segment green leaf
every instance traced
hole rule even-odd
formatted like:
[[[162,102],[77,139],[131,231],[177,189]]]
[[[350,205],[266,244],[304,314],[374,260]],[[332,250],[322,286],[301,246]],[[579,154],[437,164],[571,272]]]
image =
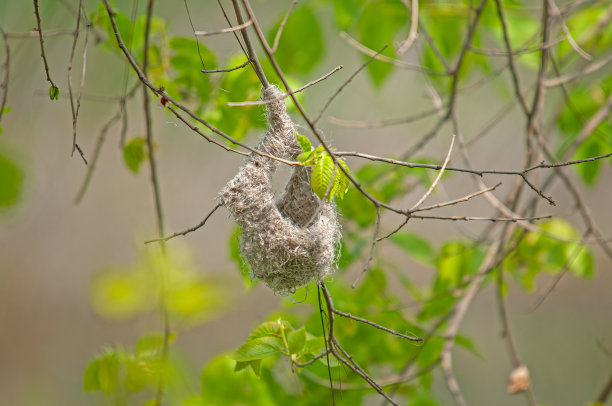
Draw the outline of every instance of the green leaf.
[[[148,334],[141,337],[138,341],[136,345],[136,355],[139,357],[143,357],[148,358],[158,356],[162,351],[164,344],[165,338],[163,334],[156,333],[152,334]],[[171,333],[168,337],[168,343],[173,343],[178,335],[175,333]]]
[[[334,170],[334,164],[332,159],[329,155],[325,154],[317,162],[317,163],[313,169],[311,179],[311,183],[312,189],[319,198],[323,200],[330,184]],[[327,196],[327,197],[329,201],[329,196]]]
[[[360,9],[366,0],[333,0],[335,22],[338,28],[345,31],[356,21],[360,11]]]
[[[171,51],[170,64],[172,70],[167,82],[169,86],[167,90],[170,94],[178,92],[184,101],[190,102],[196,106],[194,110],[199,113],[205,104],[209,101],[212,90],[210,79],[211,75],[201,73],[202,69],[217,69],[216,58],[214,53],[200,42],[199,43],[192,38],[180,37],[173,37],[169,43]]]
[[[601,155],[608,152],[609,148],[596,138],[589,137],[577,150],[573,158],[577,160],[589,158]],[[582,163],[574,166],[574,167],[584,182],[588,185],[594,185],[600,172],[601,160],[597,160],[595,161]]]
[[[310,141],[307,137],[296,133],[296,137],[299,144],[301,148],[304,153],[311,152],[312,150],[312,145]]]
[[[482,354],[478,349],[473,340],[465,336],[461,335],[456,335],[455,340],[455,342],[457,345],[462,347],[478,357],[479,358],[484,359],[483,355]]]
[[[138,138],[133,138],[126,142],[123,151],[123,156],[125,164],[132,173],[136,174],[139,172],[141,164],[147,159],[148,159],[147,142],[145,138],[137,137]]]
[[[307,151],[309,152],[304,152],[298,155],[297,158],[298,161],[306,165],[307,165],[311,162],[309,162],[313,156],[313,151]]]
[[[571,244],[567,252],[567,256],[571,262],[569,266],[570,271],[575,275],[585,279],[589,279],[593,277],[595,273],[595,259],[590,249],[586,246],[581,246],[577,244]]]
[[[119,361],[116,353],[110,353],[98,359],[97,372],[97,380],[100,389],[107,394],[113,393],[117,388],[119,377]]]
[[[279,64],[284,71],[288,73],[294,73],[305,74],[310,72],[322,58],[325,44],[323,38],[323,33],[318,18],[310,6],[306,5],[295,9],[288,19],[283,29],[275,56]],[[272,45],[281,22],[285,15],[284,11],[279,17],[278,21],[268,35],[268,41]]]
[[[324,349],[325,345],[323,337],[316,337],[312,338],[307,338],[304,344],[302,351],[303,354],[309,354],[318,355]]]
[[[17,164],[6,154],[0,151],[0,208],[12,206],[18,202],[22,193],[24,178],[24,174]]]
[[[229,242],[229,249],[230,259],[237,264],[242,278],[245,286],[247,289],[251,289],[257,284],[257,280],[251,280],[250,271],[250,266],[242,256],[240,250],[239,243],[241,236],[242,231],[240,227],[236,225],[234,232],[230,235]]]
[[[51,85],[49,88],[49,94],[50,100],[58,100],[59,98],[59,92],[60,94],[59,88],[55,85]]]
[[[278,336],[280,333],[280,324],[275,321],[269,321],[261,324],[250,334],[249,339],[254,339],[262,337],[271,336]]]
[[[287,338],[289,350],[290,354],[300,354],[305,345],[306,339],[306,332],[305,327],[301,327],[301,328],[293,331],[288,334]]]
[[[329,194],[329,198],[330,200],[337,196],[341,199],[343,199],[350,185],[350,180],[344,173],[340,168],[337,168],[332,187]],[[348,166],[342,159],[338,159],[338,164],[344,168],[348,174],[350,172]]]
[[[364,45],[375,51],[379,51],[384,45],[389,45],[382,54],[392,57],[396,57],[393,45],[396,36],[398,32],[407,22],[407,7],[399,0],[375,0],[368,3],[364,8],[357,22],[357,26],[359,37],[359,41]],[[367,67],[369,73],[373,83],[377,86],[381,85],[393,70],[393,65],[389,63],[378,61],[372,61]],[[364,60],[371,59],[367,56],[363,56]]]
[[[426,239],[416,234],[406,231],[399,231],[390,237],[391,242],[392,242],[405,251],[416,260],[428,264],[432,264],[435,257],[435,251]]]
[[[281,339],[277,337],[269,337],[262,337],[254,339],[249,339],[246,343],[239,347],[233,355],[233,359],[237,361],[249,361],[261,359],[268,357],[280,352],[284,347]]]
[[[98,379],[99,359],[95,359],[88,364],[84,373],[83,382],[83,388],[85,392],[96,391],[101,390],[100,385]]]

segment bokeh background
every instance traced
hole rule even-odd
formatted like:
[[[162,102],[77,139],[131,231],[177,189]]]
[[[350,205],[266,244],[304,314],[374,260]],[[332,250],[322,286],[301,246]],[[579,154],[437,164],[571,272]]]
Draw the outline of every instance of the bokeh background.
[[[136,177],[126,169],[118,142],[118,126],[112,127],[88,191],[80,205],[73,202],[86,170],[79,156],[70,157],[72,125],[66,82],[71,35],[48,37],[45,42],[51,73],[62,91],[59,101],[49,101],[37,37],[12,39],[8,105],[13,109],[2,118],[1,148],[15,158],[26,177],[19,204],[0,213],[0,405],[58,405],[97,404],[99,399],[82,391],[82,375],[87,363],[106,345],[130,345],[144,332],[160,329],[158,314],[121,321],[109,321],[92,310],[91,281],[104,268],[134,264],[144,249],[143,241],[155,237],[153,197],[146,167]],[[542,405],[581,405],[594,398],[612,371],[612,360],[599,346],[612,349],[612,276],[609,261],[596,249],[597,273],[591,282],[567,276],[538,310],[529,311],[536,297],[511,287],[508,305],[517,345],[532,374],[535,393]],[[237,348],[255,326],[284,300],[262,285],[246,290],[236,264],[229,258],[228,241],[234,227],[225,209],[216,212],[204,229],[169,243],[189,247],[197,270],[224,283],[229,300],[211,320],[181,333],[175,343],[197,375],[200,368],[216,354]],[[196,225],[213,206],[219,190],[243,161],[239,155],[225,153],[194,134],[154,103],[154,131],[158,148],[160,183],[168,233]],[[469,403],[475,405],[519,405],[525,400],[506,394],[505,383],[511,367],[500,331],[492,288],[479,293],[460,331],[473,337],[484,359],[459,349],[455,351],[455,371]],[[376,119],[405,116],[423,109],[430,101],[418,74],[397,70],[382,89],[375,89],[366,75],[359,75],[330,108],[327,115],[345,119]],[[100,127],[116,110],[115,105],[94,96],[119,96],[125,66],[120,59],[96,48],[91,40],[78,136],[86,156],[91,154]],[[339,150],[353,150],[388,156],[407,149],[425,132],[432,121],[381,129],[352,129],[331,124],[326,117],[319,124],[328,141]],[[362,57],[334,33],[331,15],[320,18],[327,39],[324,58],[311,75],[299,79],[306,83],[342,64],[345,69],[304,93],[305,105],[315,113],[333,92],[362,62]],[[522,141],[516,141],[520,114],[514,110],[470,152],[478,168],[517,169],[521,164]],[[463,93],[459,108],[467,138],[476,133],[507,100],[498,99],[495,86],[486,84]],[[612,172],[606,164],[597,187],[581,190],[595,218],[607,237],[612,229],[609,200]],[[0,25],[5,32],[26,33],[36,25],[31,2],[1,2]],[[157,1],[155,12],[167,20],[170,32],[190,36],[191,29],[183,1]],[[189,8],[196,29],[215,30],[225,26],[215,1],[190,1]],[[412,222],[407,226],[435,241],[484,227],[442,222]],[[40,1],[44,29],[73,29],[74,17],[61,1]],[[416,281],[428,281],[432,272],[383,244],[377,253],[399,262]],[[286,10],[290,1],[252,1],[264,26],[270,26]],[[202,41],[224,62],[239,51],[232,36],[220,36]],[[445,180],[437,197],[460,196],[475,190],[465,177],[454,176]],[[546,211],[579,224],[562,186],[550,191],[559,205]],[[139,93],[129,106],[128,136],[144,134]],[[427,155],[442,162],[452,131],[445,128],[427,148]],[[482,199],[452,209],[452,214],[481,216],[494,213]],[[435,394],[444,402],[451,402],[440,376],[435,378]],[[552,281],[549,275],[537,279],[539,293]],[[389,231],[399,219],[391,216],[382,223]],[[503,178],[502,194],[513,185],[514,179]],[[77,52],[74,77],[79,78],[80,58]],[[424,192],[417,186],[407,201]],[[131,2],[118,1],[118,5],[129,11]],[[246,140],[252,144],[259,136],[254,131]],[[85,1],[88,11],[96,8],[94,1]],[[349,161],[355,169],[361,162]],[[486,179],[492,185],[498,178]]]

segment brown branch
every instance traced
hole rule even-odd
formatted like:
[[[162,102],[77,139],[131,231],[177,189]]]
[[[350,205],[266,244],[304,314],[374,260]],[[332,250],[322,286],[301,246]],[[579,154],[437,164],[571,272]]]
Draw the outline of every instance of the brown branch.
[[[72,46],[69,59],[68,70],[68,82],[69,96],[72,116],[73,132],[71,157],[77,149],[85,164],[87,165],[87,161],[82,150],[77,143],[77,123],[86,75],[87,50],[89,34],[89,21],[85,21],[87,27],[82,60],[82,72],[80,85],[75,107],[72,86],[72,73],[73,61],[78,40],[82,11],[84,9],[83,4],[83,0],[79,0],[76,27],[74,33]]]
[[[411,24],[409,33],[408,37],[405,41],[401,43],[397,50],[397,55],[402,55],[408,51],[412,46],[416,40],[417,36],[418,27],[419,19],[419,7],[418,0],[412,0],[411,8]],[[408,0],[403,0],[404,4],[409,8]]]
[[[252,63],[253,68],[255,72],[259,78],[261,82],[263,87],[266,88],[270,86],[268,82],[262,67],[261,66],[258,58],[253,48],[246,30],[241,30],[240,32],[248,52],[248,56]],[[232,0],[233,5],[238,24],[242,24],[244,23],[237,0]],[[253,18],[250,20],[254,22]]]
[[[145,241],[144,244],[148,244],[154,242],[164,242],[174,238],[178,236],[184,236],[189,233],[193,232],[199,229],[205,225],[208,220],[222,204],[218,203],[207,215],[199,224],[182,232],[178,232],[166,237],[149,240]]]
[[[38,4],[38,0],[33,0],[35,13],[37,22],[37,27],[39,40],[41,51],[41,56],[43,60],[44,68],[47,80],[50,84],[53,90],[50,94],[52,101],[59,93],[59,88],[51,78],[50,75],[49,68],[44,48],[44,44],[41,25],[41,21]]]
[[[298,2],[300,0],[293,0],[293,1],[289,9],[281,22],[274,39],[272,49],[272,53],[276,53],[280,40],[283,31],[286,23]]]
[[[223,69],[205,70],[201,70],[201,72],[206,74],[211,73],[225,73],[233,71],[244,68],[245,67],[251,63],[251,62],[252,61],[248,60],[242,64],[238,66],[231,68]]]
[[[431,194],[440,180],[450,159],[455,141],[456,135],[452,135],[451,141],[449,149],[443,164],[436,178],[422,197],[410,208],[409,212],[411,213],[417,210],[420,205],[425,202],[425,201]]]
[[[77,205],[81,202],[88,188],[92,178],[98,159],[100,155],[101,149],[104,142],[107,134],[111,126],[120,119],[122,114],[120,109],[101,129],[99,135],[97,139],[95,148],[89,164],[87,167],[87,172],[82,184],[74,200],[74,204]]]
[[[2,82],[0,85],[0,89],[2,89],[2,95],[0,103],[0,121],[1,121],[7,101],[10,70],[10,47],[8,41],[7,35],[0,26],[0,34],[3,38],[5,51],[5,58],[2,66],[4,70],[4,77]]]
[[[365,380],[374,390],[386,399],[393,405],[397,405],[371,377],[354,361],[352,356],[345,351],[341,346],[337,340],[334,333],[334,319],[335,309],[331,295],[327,289],[324,282],[320,282],[319,285],[323,294],[328,312],[328,339],[329,349],[336,359],[353,371],[356,374]]]
[[[423,338],[418,338],[420,337],[406,335],[385,327],[366,319],[360,317],[354,316],[349,313],[342,312],[338,310],[334,309],[334,313],[340,316],[354,320],[371,326],[384,331],[391,334],[405,339],[410,341],[417,342],[423,342]]]
[[[232,27],[223,29],[216,31],[194,31],[194,35],[197,36],[209,36],[221,34],[229,33],[242,30],[252,25],[252,21],[248,21],[242,24]]]

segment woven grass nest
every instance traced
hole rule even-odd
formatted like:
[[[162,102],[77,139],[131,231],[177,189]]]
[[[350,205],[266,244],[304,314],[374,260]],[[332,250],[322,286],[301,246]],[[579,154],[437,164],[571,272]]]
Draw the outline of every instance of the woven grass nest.
[[[252,278],[260,279],[275,292],[282,295],[292,294],[298,288],[313,280],[318,281],[331,274],[335,267],[337,247],[341,236],[334,204],[322,201],[313,193],[310,183],[310,167],[295,167],[281,197],[276,200],[272,187],[272,178],[280,163],[273,159],[252,152],[237,173],[220,192],[220,201],[228,210],[242,230],[240,245],[241,254],[249,264]],[[254,149],[275,157],[294,160],[302,151],[297,141],[295,127],[288,114],[280,91],[273,85],[262,90],[263,100],[274,100],[266,105],[268,130]]]

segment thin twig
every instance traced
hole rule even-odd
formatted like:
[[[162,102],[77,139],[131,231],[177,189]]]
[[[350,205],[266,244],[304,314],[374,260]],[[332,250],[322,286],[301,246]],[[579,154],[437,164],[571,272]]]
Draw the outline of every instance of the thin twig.
[[[489,192],[494,190],[502,184],[501,181],[495,185],[491,187],[467,195],[461,198],[432,205],[424,207],[411,210],[413,212],[427,211],[457,204],[463,202],[465,202],[475,197]]]
[[[260,64],[258,57],[253,48],[246,30],[241,30],[240,32],[248,52],[248,56],[252,63],[253,68],[255,72],[259,78],[261,82],[263,87],[266,88],[270,86],[263,70]],[[232,0],[232,2],[237,20],[239,25],[244,23],[237,0]],[[255,21],[251,19],[251,21]]]
[[[583,78],[588,75],[595,72],[608,65],[609,62],[612,61],[612,54],[610,54],[596,61],[595,61],[588,65],[583,69],[579,71],[554,78],[544,80],[544,85],[547,87],[553,87],[557,86],[579,79]]]
[[[387,45],[384,45],[378,52],[367,61],[360,66],[332,95],[327,101],[319,113],[312,122],[316,124],[323,114],[327,109],[331,103],[335,98],[353,79],[360,72],[371,62],[374,60],[375,56],[380,54],[383,50],[387,48]]]
[[[551,215],[544,216],[528,217],[511,217],[507,218],[503,217],[478,217],[456,216],[432,216],[410,215],[410,218],[421,219],[434,219],[438,220],[461,221],[480,221],[503,222],[512,222],[531,221],[535,221],[552,218]]]
[[[81,202],[88,188],[90,183],[104,142],[107,134],[111,126],[120,119],[122,114],[120,109],[101,129],[99,135],[97,139],[95,148],[89,164],[87,167],[87,172],[82,184],[74,200],[74,204],[77,205]]]
[[[41,21],[38,4],[38,0],[33,0],[34,4],[34,10],[36,15],[38,35],[40,44],[41,52],[41,57],[42,57],[47,80],[50,84],[53,90],[51,95],[55,95],[59,94],[59,88],[51,78],[48,64],[44,48],[44,44],[41,25]]]
[[[197,36],[209,36],[221,34],[229,33],[242,30],[252,25],[252,21],[250,20],[242,24],[232,27],[223,29],[216,31],[194,31],[194,35]]]
[[[247,60],[242,64],[238,66],[231,68],[223,69],[205,70],[201,70],[201,72],[206,74],[211,73],[225,73],[237,70],[245,67],[250,64],[251,60]]]
[[[416,40],[417,36],[419,17],[419,4],[418,0],[411,0],[411,24],[409,34],[407,39],[403,42],[402,42],[397,50],[397,55],[402,55],[410,49]],[[404,4],[408,2],[407,0],[404,0]],[[405,5],[408,7],[408,4]]]
[[[199,224],[182,232],[178,232],[166,237],[149,240],[145,241],[144,244],[148,244],[154,242],[159,242],[164,241],[164,242],[174,238],[178,236],[183,236],[199,229],[205,225],[208,220],[217,209],[223,205],[219,202],[207,215]]]
[[[449,149],[444,162],[436,178],[426,192],[411,208],[408,212],[414,212],[431,194],[440,180],[450,159],[455,141],[456,135],[452,135],[451,141]]]
[[[72,115],[73,133],[71,157],[77,149],[85,164],[88,164],[83,152],[77,142],[77,123],[83,91],[85,81],[88,43],[89,33],[89,22],[85,15],[85,23],[87,27],[84,43],[82,62],[82,70],[80,86],[75,105],[72,88],[72,69],[74,56],[78,39],[82,12],[84,8],[83,5],[83,0],[79,0],[76,28],[75,29],[68,67],[68,85],[70,102]]]
[[[369,325],[376,328],[387,332],[391,334],[405,339],[410,341],[417,342],[423,342],[423,338],[412,336],[406,335],[385,327],[366,319],[360,317],[354,316],[349,313],[342,312],[336,309],[332,310],[338,315],[347,318]]]
[[[588,61],[592,60],[592,56],[590,55],[579,46],[574,39],[560,11],[554,0],[547,0],[548,4],[552,11],[552,16],[558,17],[561,23],[561,26],[564,33],[568,42],[575,52],[579,54],[583,58]]]
[[[269,99],[256,101],[232,102],[225,103],[230,106],[250,106],[263,105],[277,101],[285,98],[290,96],[290,94],[295,94],[300,92],[326,79],[335,73],[343,68],[343,66],[339,65],[331,71],[319,78],[315,80],[310,82],[303,86],[295,90],[290,93],[284,93],[277,97]]]
[[[389,63],[397,67],[405,69],[418,71],[429,75],[440,76],[449,76],[449,73],[437,71],[425,68],[417,64],[407,62],[383,55],[377,54],[377,52],[365,46],[345,32],[340,32],[339,36],[345,40],[350,45],[357,50],[379,61]]]
[[[10,48],[8,40],[7,35],[0,26],[0,34],[3,38],[5,51],[5,58],[2,66],[4,70],[4,77],[2,82],[0,85],[0,89],[2,89],[2,95],[0,103],[0,120],[2,118],[7,101],[10,70]]]
[[[289,9],[281,22],[274,39],[272,49],[272,54],[276,53],[280,40],[284,27],[287,22],[288,19],[293,11],[299,0],[293,0],[293,1]]]

